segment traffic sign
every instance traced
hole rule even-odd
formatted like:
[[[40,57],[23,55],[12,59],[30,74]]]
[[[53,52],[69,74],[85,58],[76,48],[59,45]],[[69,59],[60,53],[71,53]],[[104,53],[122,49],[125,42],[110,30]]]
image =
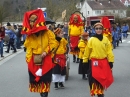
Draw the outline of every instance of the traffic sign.
[[[45,18],[46,16],[47,18],[47,12],[43,12]]]

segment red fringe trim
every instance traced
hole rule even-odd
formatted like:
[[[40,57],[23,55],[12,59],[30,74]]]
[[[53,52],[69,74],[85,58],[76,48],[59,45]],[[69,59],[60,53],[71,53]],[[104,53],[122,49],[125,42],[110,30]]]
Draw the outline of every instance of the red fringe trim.
[[[30,92],[36,92],[40,93],[45,92],[49,92],[50,90],[50,83],[46,83],[32,84],[30,82],[29,87]]]
[[[70,54],[75,55],[79,55],[79,51],[70,51]]]

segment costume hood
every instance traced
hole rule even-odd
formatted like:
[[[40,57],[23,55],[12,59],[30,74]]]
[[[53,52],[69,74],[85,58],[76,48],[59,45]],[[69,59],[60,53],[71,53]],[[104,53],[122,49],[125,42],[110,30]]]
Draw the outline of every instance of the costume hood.
[[[22,31],[21,33],[24,34],[31,35],[29,34],[37,33],[42,30],[47,30],[47,28],[45,24],[45,19],[43,13],[41,9],[39,9],[35,10],[29,11],[24,14],[23,26]],[[37,17],[37,19],[33,27],[31,28],[30,26],[29,19],[31,15],[36,15]]]

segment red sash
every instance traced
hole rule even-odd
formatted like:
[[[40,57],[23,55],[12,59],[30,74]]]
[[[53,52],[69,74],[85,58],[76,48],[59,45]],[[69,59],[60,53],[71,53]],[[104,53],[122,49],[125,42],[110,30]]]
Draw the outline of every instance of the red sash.
[[[76,46],[77,48],[78,44],[80,37],[78,36],[70,36],[70,44],[71,50],[74,50]]]
[[[91,66],[92,64],[92,75],[104,88],[108,88],[113,82],[114,81],[113,77],[112,72],[108,63],[107,59],[91,59],[92,61]]]
[[[44,57],[42,65],[42,75],[46,74],[47,72],[53,68],[53,65],[51,55],[46,55],[48,56]],[[38,76],[36,76],[35,72],[36,74],[36,71],[41,67],[39,66],[34,64],[33,59],[33,55],[31,59],[29,63],[28,61],[28,67],[29,71],[37,78],[34,80],[39,81],[40,77]]]
[[[56,54],[54,59],[58,65],[59,64],[61,67],[65,67],[66,63],[66,56],[63,54]]]

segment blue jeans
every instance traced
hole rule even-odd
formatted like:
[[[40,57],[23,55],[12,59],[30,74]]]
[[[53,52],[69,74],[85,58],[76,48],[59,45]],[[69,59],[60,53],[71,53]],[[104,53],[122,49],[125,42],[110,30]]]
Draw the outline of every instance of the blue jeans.
[[[20,49],[21,47],[21,41],[19,37],[17,37],[17,40],[16,45],[17,49]]]
[[[125,32],[121,34],[123,34],[123,38],[127,38],[127,31],[123,31]]]
[[[0,43],[0,53],[2,57],[3,55],[3,40],[1,40]]]
[[[113,42],[113,47],[116,48],[116,40],[113,40],[112,44]]]

